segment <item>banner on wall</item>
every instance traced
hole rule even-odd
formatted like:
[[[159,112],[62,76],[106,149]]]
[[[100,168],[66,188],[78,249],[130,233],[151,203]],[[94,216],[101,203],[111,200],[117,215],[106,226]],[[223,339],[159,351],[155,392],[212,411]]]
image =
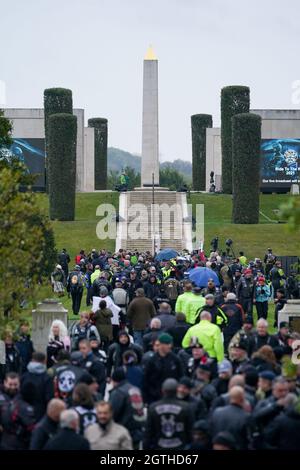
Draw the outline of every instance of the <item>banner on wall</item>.
[[[1,157],[9,161],[9,159],[13,156],[21,161],[25,164],[27,168],[29,173],[36,176],[36,179],[33,188],[43,190],[45,189],[45,139],[41,138],[30,138],[26,139],[20,138],[14,138],[13,143],[10,148],[2,148],[0,153]]]
[[[262,139],[261,144],[261,170],[260,174],[261,178],[261,189],[274,188],[272,189],[289,188],[294,183],[299,184],[300,180],[300,139]]]

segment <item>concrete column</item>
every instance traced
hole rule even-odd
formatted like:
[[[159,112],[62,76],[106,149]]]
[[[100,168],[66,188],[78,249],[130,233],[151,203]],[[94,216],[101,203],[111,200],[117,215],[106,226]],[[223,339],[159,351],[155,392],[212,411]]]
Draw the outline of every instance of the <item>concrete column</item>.
[[[88,126],[94,128],[94,184],[95,190],[107,190],[107,153],[108,131],[108,122],[106,118],[90,118],[88,121]]]
[[[94,158],[94,128],[90,127],[84,127],[84,158],[85,162],[84,169],[84,186],[83,191],[88,192],[93,192],[95,188],[94,179],[94,163],[95,165]]]
[[[45,352],[47,347],[49,334],[51,325],[54,320],[58,319],[63,321],[67,327],[68,314],[68,310],[63,307],[62,303],[55,299],[46,299],[38,304],[36,309],[32,310],[32,340],[36,351]]]
[[[154,184],[159,186],[159,147],[158,124],[158,61],[151,47],[149,49],[144,60],[143,87],[143,107],[142,130],[142,150],[141,173],[141,186],[152,186],[152,174],[154,174]]]

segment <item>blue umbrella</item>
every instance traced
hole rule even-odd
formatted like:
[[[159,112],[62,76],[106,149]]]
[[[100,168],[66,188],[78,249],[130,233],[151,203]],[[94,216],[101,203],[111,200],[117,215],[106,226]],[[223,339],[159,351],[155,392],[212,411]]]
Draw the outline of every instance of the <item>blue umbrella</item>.
[[[209,268],[203,267],[199,267],[192,269],[189,273],[189,278],[196,286],[201,287],[206,287],[209,279],[213,279],[214,282],[216,286],[220,285],[219,279],[217,275],[214,271]]]
[[[166,248],[162,250],[156,255],[156,260],[161,261],[167,261],[178,256],[178,254],[174,249],[170,248]]]

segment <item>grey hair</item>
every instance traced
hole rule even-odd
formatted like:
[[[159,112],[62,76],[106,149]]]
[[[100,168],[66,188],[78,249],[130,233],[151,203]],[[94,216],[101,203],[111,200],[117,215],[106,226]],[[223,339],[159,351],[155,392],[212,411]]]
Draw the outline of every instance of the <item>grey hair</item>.
[[[210,322],[212,318],[211,313],[205,310],[202,312],[201,312],[200,316],[200,320],[207,319],[205,320],[210,320]]]
[[[161,320],[158,318],[153,318],[150,323],[150,328],[155,328],[160,329],[161,327]]]
[[[72,423],[74,423],[74,421],[78,422],[79,420],[77,412],[74,410],[70,409],[70,410],[63,410],[60,416],[60,427],[63,428],[67,428],[72,429]]]
[[[263,326],[268,327],[268,323],[267,320],[263,319],[265,318],[261,318],[257,321],[256,326],[261,325],[265,325]]]

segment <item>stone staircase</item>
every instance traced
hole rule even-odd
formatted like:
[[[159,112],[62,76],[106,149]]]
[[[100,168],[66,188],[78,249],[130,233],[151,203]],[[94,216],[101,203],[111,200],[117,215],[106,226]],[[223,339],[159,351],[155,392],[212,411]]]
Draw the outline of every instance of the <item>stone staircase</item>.
[[[129,192],[120,194],[119,212],[120,220],[117,229],[116,250],[123,248],[128,250],[147,251],[153,252],[153,239],[156,240],[156,251],[168,247],[181,251],[185,248],[192,249],[192,241],[189,235],[191,228],[191,223],[186,220],[187,215],[186,198],[186,194],[173,191],[163,190],[157,187],[154,194],[154,206],[153,203],[153,195],[151,189],[139,189]]]

